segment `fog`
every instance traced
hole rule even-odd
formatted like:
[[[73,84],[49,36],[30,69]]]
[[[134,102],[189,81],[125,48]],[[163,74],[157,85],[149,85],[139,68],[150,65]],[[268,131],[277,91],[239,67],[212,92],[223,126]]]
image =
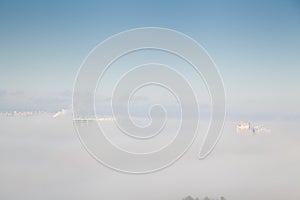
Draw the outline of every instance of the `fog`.
[[[197,196],[201,198],[205,196],[215,197],[224,196],[230,200],[265,200],[300,199],[300,139],[297,122],[286,122],[278,121],[258,122],[273,130],[271,135],[242,136],[235,133],[235,126],[237,122],[227,121],[221,139],[211,155],[203,160],[198,160],[197,156],[203,137],[202,133],[186,154],[181,159],[171,166],[155,173],[140,175],[126,174],[114,171],[104,166],[91,157],[82,146],[73,127],[71,116],[58,117],[54,119],[50,116],[16,117],[0,117],[0,128],[0,199],[10,200],[61,199],[88,199],[92,200],[106,199],[113,200],[117,199],[146,200],[179,200],[188,195]]]

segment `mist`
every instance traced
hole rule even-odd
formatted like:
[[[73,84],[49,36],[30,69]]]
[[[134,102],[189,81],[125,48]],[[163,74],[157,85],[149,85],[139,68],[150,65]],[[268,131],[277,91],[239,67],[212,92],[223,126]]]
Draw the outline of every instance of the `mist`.
[[[205,196],[215,197],[224,196],[228,199],[235,200],[271,199],[276,200],[300,198],[300,177],[299,173],[300,163],[300,137],[297,133],[298,126],[295,121],[272,121],[260,122],[272,130],[271,135],[260,135],[250,136],[236,135],[235,130],[236,121],[226,121],[222,136],[212,154],[202,161],[196,158],[204,135],[202,131],[189,150],[179,161],[165,169],[154,173],[139,175],[126,174],[114,171],[104,166],[91,157],[83,147],[73,127],[71,116],[64,116],[56,118],[46,115],[41,116],[21,117],[1,117],[0,135],[1,161],[0,199],[24,200],[41,199],[110,199],[177,200],[189,195],[201,198]],[[203,121],[199,131],[205,130],[209,122]]]

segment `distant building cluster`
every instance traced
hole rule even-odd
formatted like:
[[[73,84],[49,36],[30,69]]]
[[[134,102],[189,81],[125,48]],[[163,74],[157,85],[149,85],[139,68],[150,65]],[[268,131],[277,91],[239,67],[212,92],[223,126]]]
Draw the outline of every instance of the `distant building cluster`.
[[[46,112],[42,111],[22,111],[24,112],[18,111],[12,111],[10,112],[0,112],[0,116],[5,117],[21,117],[36,116],[44,114],[48,114]]]
[[[237,124],[236,129],[236,133],[240,135],[250,135],[263,134],[267,134],[271,133],[271,130],[260,125],[257,125],[251,126],[251,123],[249,122],[241,122]]]
[[[44,111],[14,111],[0,112],[0,117],[23,117],[40,116],[44,116],[53,118],[57,118],[65,116],[70,116],[70,118],[73,114],[72,110],[70,109],[62,109],[57,112],[53,113]],[[73,120],[77,122],[82,122],[84,125],[86,122],[99,121],[114,121],[115,119],[114,117],[108,116],[103,116],[99,117],[95,116],[76,116],[72,118],[74,119]]]
[[[77,117],[73,118],[73,121],[77,124],[82,126],[86,126],[97,121],[115,121],[115,118],[111,117]]]
[[[205,197],[201,199],[202,200],[226,200],[225,197],[221,196],[220,198],[213,198]],[[188,196],[182,199],[183,200],[200,200],[198,197],[196,198],[190,197],[192,196]]]

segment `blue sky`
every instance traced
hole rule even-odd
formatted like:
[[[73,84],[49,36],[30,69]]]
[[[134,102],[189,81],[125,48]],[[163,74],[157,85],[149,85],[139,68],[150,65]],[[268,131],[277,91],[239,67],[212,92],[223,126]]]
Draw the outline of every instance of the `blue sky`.
[[[37,109],[53,111],[71,105],[70,95],[78,68],[91,49],[108,37],[121,31],[133,28],[151,26],[164,27],[174,29],[189,35],[203,45],[216,63],[223,77],[227,95],[227,103],[229,116],[245,118],[259,117],[286,118],[299,119],[300,111],[298,104],[300,100],[299,88],[300,82],[300,3],[296,1],[168,1],[128,1],[124,2],[106,1],[0,1],[0,8],[0,110],[22,110]]]

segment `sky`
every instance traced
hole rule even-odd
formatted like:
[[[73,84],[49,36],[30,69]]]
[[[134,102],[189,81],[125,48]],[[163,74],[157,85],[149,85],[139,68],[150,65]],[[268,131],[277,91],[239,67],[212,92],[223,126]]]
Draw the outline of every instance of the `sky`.
[[[191,1],[187,2],[173,1],[151,1],[147,2],[137,1],[118,2],[114,1],[25,1],[0,1],[0,8],[0,105],[0,111],[23,110],[43,110],[52,112],[71,106],[71,97],[73,85],[79,67],[90,51],[99,43],[110,36],[129,29],[141,27],[162,27],[177,30],[193,38],[205,48],[216,64],[222,76],[226,92],[228,117],[235,119],[286,119],[297,120],[300,116],[300,109],[298,105],[300,99],[299,88],[300,62],[299,58],[300,48],[300,3],[296,1],[253,1],[249,2],[235,1]]]

